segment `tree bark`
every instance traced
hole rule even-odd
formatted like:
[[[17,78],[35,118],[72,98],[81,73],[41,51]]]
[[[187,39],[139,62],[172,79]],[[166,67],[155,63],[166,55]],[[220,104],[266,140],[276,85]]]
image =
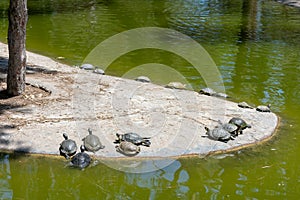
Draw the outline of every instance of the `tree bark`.
[[[14,96],[19,95],[23,93],[25,89],[25,83],[26,61],[26,49],[25,45],[26,41],[26,27],[28,15],[27,12],[27,0],[10,0],[10,3],[8,15],[9,20],[8,35],[9,60],[8,63],[7,86],[7,91],[8,95]]]

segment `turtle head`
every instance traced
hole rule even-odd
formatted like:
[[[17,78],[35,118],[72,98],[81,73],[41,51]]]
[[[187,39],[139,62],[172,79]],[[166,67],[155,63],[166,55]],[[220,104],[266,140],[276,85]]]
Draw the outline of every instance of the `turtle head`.
[[[120,139],[121,137],[122,136],[118,133],[116,133],[117,138]]]
[[[68,135],[65,133],[63,133],[63,136],[65,140],[68,140]]]
[[[144,140],[143,143],[143,145],[149,147],[151,144],[152,143],[148,140]]]
[[[88,128],[88,131],[90,135],[92,135],[92,131],[91,128]]]
[[[85,150],[85,148],[82,144],[80,147],[81,152],[84,152]]]

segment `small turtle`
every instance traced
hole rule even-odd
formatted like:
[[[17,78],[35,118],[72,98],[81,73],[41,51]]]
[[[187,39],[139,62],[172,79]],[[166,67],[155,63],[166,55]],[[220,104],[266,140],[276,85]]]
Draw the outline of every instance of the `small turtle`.
[[[94,73],[102,75],[105,75],[105,71],[101,69],[97,68],[99,69],[96,69],[92,72]]]
[[[149,147],[151,143],[149,139],[151,138],[149,137],[142,137],[136,133],[134,133],[130,132],[132,133],[120,134],[116,133],[117,138],[116,143],[120,143],[122,141],[127,141],[132,143],[136,145],[143,145]]]
[[[245,102],[240,102],[239,104],[238,102],[238,106],[242,108],[247,108],[252,109],[254,108],[247,103]]]
[[[149,78],[145,76],[140,76],[138,77],[134,80],[145,83],[150,83],[151,82],[150,78]]]
[[[224,142],[226,143],[227,142],[230,140],[234,140],[234,137],[226,130],[222,127],[218,127],[211,130],[207,127],[205,127],[207,137],[209,137],[211,139]]]
[[[95,152],[101,149],[105,148],[105,146],[101,144],[100,140],[99,140],[98,136],[92,134],[92,130],[90,128],[88,129],[89,135],[82,139],[83,143],[84,141],[84,146],[87,151]]]
[[[90,156],[86,153],[84,152],[85,150],[84,146],[82,144],[80,147],[81,152],[76,154],[71,160],[70,165],[71,166],[78,168],[83,169],[90,165],[91,161],[91,160]]]
[[[238,134],[242,134],[242,131],[247,128],[251,128],[251,125],[247,124],[243,119],[236,117],[232,118],[231,118],[228,123],[236,125],[238,128],[237,132]]]
[[[209,88],[204,88],[200,90],[199,93],[202,94],[210,96],[212,96],[216,93],[213,89]]]
[[[221,127],[227,131],[233,136],[235,137],[239,135],[238,134],[239,127],[234,124],[230,123],[222,123],[220,120],[218,121],[219,123],[221,125],[216,127]]]
[[[65,140],[61,143],[59,148],[60,154],[61,155],[65,157],[67,159],[68,159],[75,154],[77,150],[77,146],[75,141],[70,139],[68,139],[68,137],[66,133],[63,133],[63,136]]]
[[[81,69],[88,70],[93,70],[96,68],[91,64],[84,64],[80,66]]]
[[[210,95],[212,96],[224,98],[228,98],[229,96],[227,94],[223,93],[214,93]]]
[[[186,85],[181,83],[182,82],[172,82],[168,83],[165,87],[167,88],[174,89],[186,89]]]
[[[140,151],[140,147],[130,142],[126,141],[121,141],[121,143],[119,145],[115,146],[117,152],[121,153],[127,156],[132,156],[137,155]]]
[[[271,104],[266,105],[268,106],[261,105],[257,106],[256,110],[260,112],[271,112],[270,108]]]

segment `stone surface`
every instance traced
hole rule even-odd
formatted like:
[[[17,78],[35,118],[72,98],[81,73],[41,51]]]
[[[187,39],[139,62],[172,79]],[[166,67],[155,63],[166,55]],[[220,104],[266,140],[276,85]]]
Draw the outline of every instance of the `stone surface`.
[[[0,115],[8,117],[0,122],[0,149],[6,150],[59,155],[59,145],[63,140],[64,132],[80,146],[84,137],[88,134],[88,128],[92,128],[93,134],[98,135],[105,148],[95,153],[97,157],[111,158],[124,156],[116,151],[114,142],[116,138],[115,133],[135,132],[144,137],[151,137],[151,147],[141,146],[141,152],[135,157],[163,157],[193,155],[203,155],[237,149],[266,140],[272,136],[276,129],[278,122],[278,118],[273,112],[267,113],[258,112],[254,109],[248,109],[240,108],[236,103],[215,97],[203,95],[193,91],[172,89],[150,83],[145,84],[137,81],[104,75],[100,76],[91,72],[61,64],[44,56],[28,53],[28,63],[45,68],[51,71],[57,71],[57,74],[37,73],[27,75],[26,80],[33,85],[40,85],[52,92],[50,96],[37,98],[41,104],[31,104],[22,107],[4,110]],[[218,125],[218,121],[227,122],[233,117],[240,117],[253,127],[244,131],[244,133],[228,143],[214,141],[202,136],[206,133],[204,126],[212,128]],[[8,54],[6,45],[0,43],[0,57],[7,58]]]

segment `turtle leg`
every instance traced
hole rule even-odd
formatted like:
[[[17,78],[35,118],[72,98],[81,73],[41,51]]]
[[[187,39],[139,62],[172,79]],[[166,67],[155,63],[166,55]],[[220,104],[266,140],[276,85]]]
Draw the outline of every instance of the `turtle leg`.
[[[114,143],[117,144],[121,142],[121,140],[119,138],[115,140]]]
[[[242,129],[240,128],[239,127],[236,131],[236,136],[239,136],[237,135],[242,134]]]
[[[149,140],[144,140],[142,143],[142,145],[147,146],[145,147],[150,147],[151,143]]]

